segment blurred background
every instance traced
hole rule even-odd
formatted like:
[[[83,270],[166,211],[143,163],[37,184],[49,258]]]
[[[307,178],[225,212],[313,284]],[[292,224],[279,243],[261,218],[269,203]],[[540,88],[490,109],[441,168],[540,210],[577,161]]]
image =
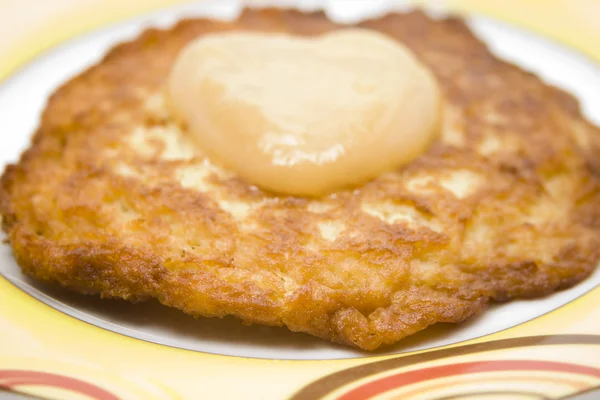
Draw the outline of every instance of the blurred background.
[[[0,0],[0,79],[7,76],[22,64],[39,52],[56,44],[92,29],[142,13],[154,11],[170,5],[192,2],[184,0]],[[418,0],[414,3],[428,3],[460,11],[466,10],[491,16],[543,34],[585,52],[600,62],[600,0]],[[383,0],[323,0],[324,5],[331,1],[340,2],[378,2]],[[406,3],[411,1],[396,0],[397,3]],[[251,0],[245,3],[259,3]],[[285,5],[285,0],[279,2]]]

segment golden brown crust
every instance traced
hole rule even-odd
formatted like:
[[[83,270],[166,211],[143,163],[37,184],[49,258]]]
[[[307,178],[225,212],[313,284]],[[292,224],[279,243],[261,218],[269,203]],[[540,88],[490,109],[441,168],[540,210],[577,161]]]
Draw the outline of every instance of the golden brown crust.
[[[542,83],[536,76],[495,58],[459,19],[432,20],[420,13],[396,14],[360,24],[402,40],[435,72],[446,98],[442,136],[429,152],[404,169],[384,175],[362,187],[316,200],[272,196],[246,184],[219,168],[205,163],[200,154],[186,154],[186,135],[176,127],[161,103],[161,89],[176,54],[189,40],[204,33],[239,28],[312,35],[338,28],[320,13],[304,14],[294,11],[246,11],[236,23],[189,19],[166,31],[151,29],[134,41],[117,46],[98,64],[60,88],[51,98],[30,148],[16,165],[8,166],[0,182],[0,214],[18,263],[30,276],[82,292],[137,301],[152,298],[196,316],[234,315],[250,323],[280,325],[338,342],[371,350],[395,342],[436,322],[460,322],[481,311],[490,300],[540,296],[581,281],[592,271],[600,256],[600,188],[597,176],[600,144],[597,129],[582,119],[577,102],[570,95]]]

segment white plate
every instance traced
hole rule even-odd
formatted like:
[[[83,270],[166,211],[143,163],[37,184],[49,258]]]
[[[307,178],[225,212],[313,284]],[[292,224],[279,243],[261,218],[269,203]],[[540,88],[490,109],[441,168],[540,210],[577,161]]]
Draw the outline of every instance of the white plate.
[[[23,276],[13,258],[7,245],[0,247],[0,273],[20,288],[46,304],[74,317],[105,329],[147,341],[198,351],[237,356],[284,359],[331,359],[366,356],[365,353],[335,345],[303,334],[292,333],[282,328],[246,327],[234,319],[193,319],[176,310],[153,303],[134,305],[119,301],[103,301],[47,288]],[[149,15],[95,32],[62,45],[36,59],[0,87],[0,165],[17,160],[18,156],[26,147],[48,97],[61,83],[97,61],[112,45],[135,36],[147,26],[169,26],[181,17],[202,15],[217,18],[233,18],[241,8],[236,1],[214,1],[176,8]],[[480,17],[469,17],[468,22],[479,37],[486,41],[497,55],[536,73],[549,82],[567,90],[579,97],[586,117],[600,125],[600,67],[573,51],[507,25]],[[549,312],[573,300],[600,284],[600,268],[594,275],[575,287],[538,300],[518,301],[494,306],[477,319],[457,326],[438,325],[403,341],[386,352],[395,353],[435,347],[483,336],[517,325]],[[328,1],[325,9],[331,18],[341,22],[356,22],[359,18],[382,14],[391,8],[406,8],[405,2],[373,1]],[[317,2],[292,2],[285,3],[300,4],[305,9],[313,9]],[[441,14],[438,9],[433,15]]]

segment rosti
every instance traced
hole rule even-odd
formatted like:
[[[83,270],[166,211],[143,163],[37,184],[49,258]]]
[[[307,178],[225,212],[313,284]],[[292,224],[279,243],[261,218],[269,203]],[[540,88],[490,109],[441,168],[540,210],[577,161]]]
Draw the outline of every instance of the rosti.
[[[395,342],[437,322],[458,323],[482,311],[489,302],[545,295],[583,280],[591,272],[600,258],[600,149],[598,129],[584,120],[574,97],[493,56],[459,18],[432,20],[420,12],[393,14],[359,24],[399,39],[433,70],[444,92],[445,104],[441,137],[428,152],[406,167],[384,175],[360,187],[318,199],[286,197],[266,193],[213,164],[196,151],[165,108],[163,89],[170,67],[182,46],[202,34],[230,30],[254,30],[313,35],[340,28],[321,14],[269,9],[247,11],[236,21],[185,20],[168,30],[149,29],[134,41],[117,46],[99,63],[60,88],[50,99],[32,143],[17,164],[6,167],[0,186],[2,224],[20,267],[32,277],[84,293],[140,301],[152,298],[195,316],[218,317],[233,315],[246,322],[279,326],[369,350]]]

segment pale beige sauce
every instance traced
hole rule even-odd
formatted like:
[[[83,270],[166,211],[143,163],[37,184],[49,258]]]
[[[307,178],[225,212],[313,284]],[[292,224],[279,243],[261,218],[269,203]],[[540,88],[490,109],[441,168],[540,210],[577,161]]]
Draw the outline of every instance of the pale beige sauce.
[[[185,123],[198,146],[216,162],[221,164],[252,184],[279,193],[303,196],[317,196],[339,189],[363,183],[385,172],[410,162],[423,153],[434,139],[440,111],[440,93],[433,75],[406,47],[384,35],[366,30],[350,29],[338,31],[315,38],[298,37],[284,34],[266,34],[243,32],[208,35],[194,41],[181,52],[172,70],[168,84],[169,99],[176,116]]]

